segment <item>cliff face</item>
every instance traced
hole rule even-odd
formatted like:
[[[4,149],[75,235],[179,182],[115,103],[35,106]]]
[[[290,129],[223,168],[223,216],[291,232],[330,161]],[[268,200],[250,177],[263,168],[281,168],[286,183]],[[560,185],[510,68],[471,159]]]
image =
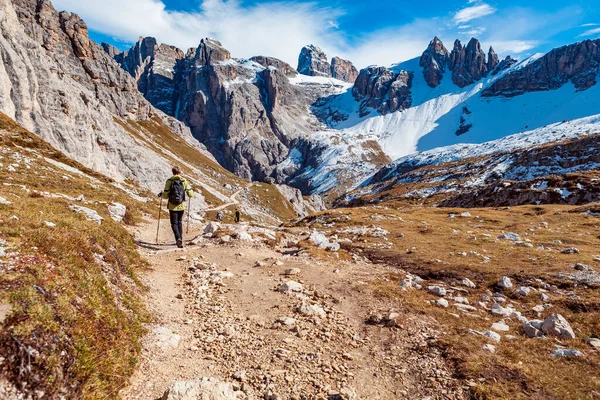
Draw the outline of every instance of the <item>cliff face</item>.
[[[577,90],[584,90],[596,85],[599,71],[600,55],[600,39],[588,40],[554,49],[539,59],[520,69],[510,73],[499,79],[483,92],[483,96],[499,96],[512,97],[529,92],[544,91],[558,89],[568,82],[572,82]]]
[[[501,64],[495,52],[492,47],[489,48],[487,56],[481,47],[480,42],[473,37],[466,46],[463,46],[459,39],[454,42],[453,50],[450,52],[446,49],[440,39],[436,37],[430,43],[428,47],[422,55],[420,61],[420,65],[423,69],[423,73],[425,80],[430,87],[436,87],[440,84],[445,72],[450,70],[453,83],[460,88],[470,85],[480,80],[485,77],[490,73],[496,73],[500,70],[510,66],[508,61]],[[506,60],[513,60],[509,58]]]
[[[169,163],[151,150],[136,143],[134,139],[116,120],[148,121],[152,118],[157,118],[172,130],[174,136],[178,135],[202,152],[203,148],[191,135],[189,129],[179,122],[155,109],[137,90],[137,82],[114,62],[104,49],[89,39],[86,24],[75,14],[64,12],[58,13],[48,0],[0,0],[0,7],[4,12],[0,25],[0,43],[2,63],[0,70],[0,110],[84,165],[117,179],[132,178],[146,185],[154,185],[161,181]]]

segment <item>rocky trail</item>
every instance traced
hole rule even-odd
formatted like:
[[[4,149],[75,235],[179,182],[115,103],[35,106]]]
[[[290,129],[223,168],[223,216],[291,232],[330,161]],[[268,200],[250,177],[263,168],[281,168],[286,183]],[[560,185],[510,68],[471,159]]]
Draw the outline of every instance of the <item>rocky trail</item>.
[[[299,239],[287,232],[277,232],[278,236],[285,236],[285,245],[269,245],[255,234],[252,240],[210,238],[211,233],[200,236],[205,225],[195,224],[189,237],[197,237],[183,250],[174,249],[169,225],[161,226],[160,245],[150,244],[156,232],[154,224],[148,224],[135,231],[141,252],[152,266],[142,279],[148,288],[145,300],[152,317],[143,345],[143,352],[137,372],[121,394],[125,399],[231,399],[464,399],[463,391],[435,344],[438,333],[425,317],[414,315],[399,315],[384,302],[373,297],[368,281],[389,273],[389,267],[362,261],[322,262],[302,251],[293,251]],[[375,311],[386,316],[387,326],[366,324],[365,320]],[[220,229],[252,231],[253,226],[224,226]]]

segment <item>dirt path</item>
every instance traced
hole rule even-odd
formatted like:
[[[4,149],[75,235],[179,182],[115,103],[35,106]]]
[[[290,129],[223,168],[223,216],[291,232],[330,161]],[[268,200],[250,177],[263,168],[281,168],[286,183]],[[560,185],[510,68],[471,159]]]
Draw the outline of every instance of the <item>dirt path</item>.
[[[463,399],[462,393],[436,348],[427,343],[438,334],[421,317],[406,315],[401,318],[402,329],[367,325],[363,322],[372,310],[390,312],[389,305],[375,299],[370,292],[368,281],[389,272],[386,267],[360,262],[323,262],[303,255],[291,257],[261,243],[235,241],[224,243],[216,239],[208,239],[195,246],[175,251],[171,245],[154,246],[146,242],[155,235],[154,225],[149,225],[139,230],[140,250],[154,268],[143,278],[150,289],[145,299],[154,321],[143,343],[143,357],[131,384],[122,394],[125,399],[158,399],[174,381],[214,377],[234,383],[242,399],[396,399],[400,398]],[[278,291],[282,284],[291,280],[301,283],[302,288],[288,293]],[[164,227],[159,234],[163,243],[172,241],[169,227]],[[285,276],[284,271],[293,267],[299,275]],[[201,230],[194,226],[192,237]]]
[[[239,203],[236,198],[245,189],[241,189],[237,191],[230,197],[231,201],[231,202],[222,205],[217,207],[205,210],[206,212],[213,211],[219,211],[224,209],[230,206],[239,204]]]

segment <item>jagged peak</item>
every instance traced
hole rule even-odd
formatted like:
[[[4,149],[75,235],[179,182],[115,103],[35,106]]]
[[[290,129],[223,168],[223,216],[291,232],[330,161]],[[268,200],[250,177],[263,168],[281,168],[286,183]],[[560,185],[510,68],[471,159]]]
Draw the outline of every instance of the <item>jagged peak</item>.
[[[435,36],[430,42],[427,48],[424,53],[433,53],[447,55],[448,51],[441,40],[438,36]]]

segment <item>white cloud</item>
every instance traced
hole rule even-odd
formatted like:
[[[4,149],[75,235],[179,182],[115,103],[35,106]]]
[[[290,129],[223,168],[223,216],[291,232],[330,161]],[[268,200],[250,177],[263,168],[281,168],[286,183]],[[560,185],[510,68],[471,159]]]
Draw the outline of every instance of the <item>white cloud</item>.
[[[493,7],[485,3],[481,3],[474,6],[464,8],[459,11],[455,14],[453,19],[456,24],[460,24],[489,15],[494,14],[497,10]]]
[[[305,45],[313,43],[328,48],[327,44],[339,42],[335,19],[341,14],[337,9],[318,7],[315,3],[285,2],[263,3],[244,8],[237,0],[203,0],[196,11],[188,12],[167,11],[161,0],[111,0],[93,1],[71,0],[54,0],[55,7],[78,13],[88,24],[90,28],[120,40],[135,42],[139,36],[154,36],[160,42],[177,46],[185,50],[190,47],[197,47],[201,38],[210,37],[218,39],[236,57],[248,57],[256,55],[267,55],[281,58],[296,67],[299,50]]]
[[[494,50],[499,54],[508,54],[517,55],[523,53],[532,49],[539,45],[539,41],[527,40],[508,40],[504,41],[494,41],[493,44]]]
[[[588,23],[580,25],[580,27],[588,27],[597,26],[600,24],[594,23]]]
[[[586,31],[579,35],[579,37],[592,36],[600,34],[600,28],[593,28],[595,29],[590,29]]]

